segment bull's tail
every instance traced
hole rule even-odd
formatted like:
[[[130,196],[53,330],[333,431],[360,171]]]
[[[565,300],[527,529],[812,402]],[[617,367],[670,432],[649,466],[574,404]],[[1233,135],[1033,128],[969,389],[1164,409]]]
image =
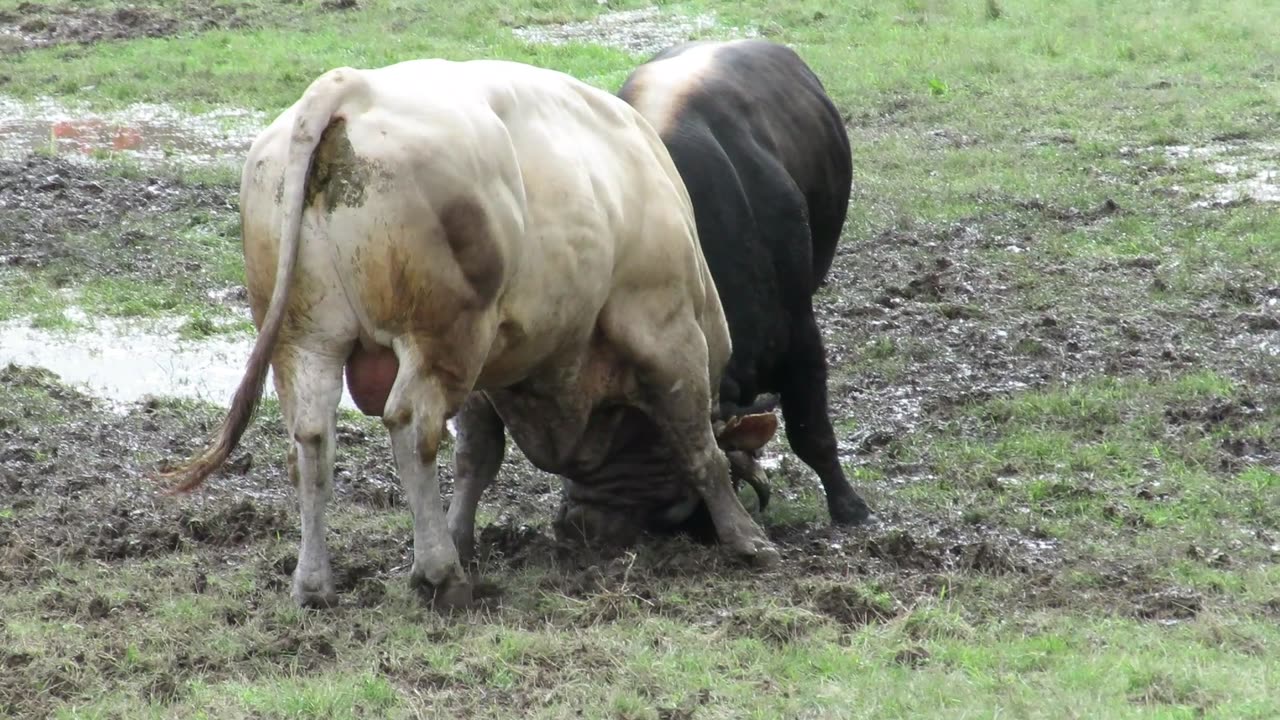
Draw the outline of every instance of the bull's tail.
[[[255,412],[262,394],[267,372],[286,313],[287,302],[297,260],[306,181],[312,157],[325,130],[346,98],[355,70],[340,68],[324,74],[310,85],[299,102],[290,139],[288,159],[284,174],[282,201],[285,211],[281,228],[277,271],[273,290],[264,319],[229,411],[210,446],[187,464],[160,474],[178,481],[167,492],[172,494],[189,492],[199,486],[225,462],[237,445]]]

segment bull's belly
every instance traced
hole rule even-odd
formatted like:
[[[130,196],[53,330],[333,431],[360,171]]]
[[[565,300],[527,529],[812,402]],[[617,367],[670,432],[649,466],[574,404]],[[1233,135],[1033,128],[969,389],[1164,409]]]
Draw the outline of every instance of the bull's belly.
[[[659,434],[656,426],[640,409],[624,406],[596,408],[581,425],[560,425],[546,421],[547,414],[535,414],[528,418],[504,419],[515,443],[535,466],[564,478],[567,498],[572,502],[604,507],[625,508],[642,515],[652,510],[663,510],[690,500],[694,492],[689,484],[682,481],[678,464]]]

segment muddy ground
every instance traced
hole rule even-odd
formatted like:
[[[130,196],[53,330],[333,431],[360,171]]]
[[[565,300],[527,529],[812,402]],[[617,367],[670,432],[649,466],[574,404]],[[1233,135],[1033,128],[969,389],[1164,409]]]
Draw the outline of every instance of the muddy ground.
[[[107,174],[94,164],[58,157],[32,155],[21,159],[0,159],[0,208],[5,211],[0,229],[7,264],[39,268],[54,260],[69,258],[87,266],[86,271],[114,272],[129,269],[121,266],[119,258],[110,258],[116,265],[92,267],[93,258],[76,255],[77,248],[69,244],[69,233],[115,233],[126,216],[142,212],[155,215],[164,213],[206,211],[223,214],[227,220],[234,220],[239,201],[232,186],[189,185],[161,177]],[[155,267],[159,253],[153,247],[145,247],[139,254],[144,266],[139,271],[169,279],[169,269]]]
[[[1038,252],[1037,239],[1072,227],[1111,222],[1131,211],[1102,196],[1090,207],[1059,207],[1013,198],[993,200],[987,213],[944,227],[900,225],[844,243],[819,304],[831,355],[833,405],[847,459],[884,479],[865,489],[880,517],[871,528],[844,530],[784,510],[814,492],[814,476],[791,460],[772,474],[781,511],[767,527],[785,555],[781,571],[761,577],[735,564],[716,549],[679,540],[652,540],[635,557],[557,545],[548,527],[559,485],[509,450],[501,481],[483,504],[494,521],[481,529],[478,567],[487,587],[486,605],[516,624],[607,622],[638,608],[697,624],[732,627],[774,642],[805,633],[805,617],[823,617],[848,630],[896,617],[919,598],[948,593],[976,620],[1018,609],[1065,608],[1176,623],[1218,606],[1251,613],[1275,613],[1277,603],[1244,606],[1228,595],[1207,595],[1168,579],[1156,554],[1136,552],[1118,561],[1028,525],[974,516],[961,507],[929,512],[897,497],[902,488],[930,479],[929,438],[972,421],[972,404],[1015,391],[1103,376],[1161,379],[1208,367],[1246,388],[1236,400],[1167,408],[1168,435],[1193,440],[1276,413],[1280,398],[1280,366],[1275,357],[1277,287],[1247,267],[1206,271],[1166,302],[1153,302],[1153,289],[1185,281],[1156,256],[1105,259]],[[249,567],[254,582],[226,623],[244,623],[265,594],[285,595],[296,552],[297,512],[283,475],[283,439],[277,414],[267,409],[228,466],[195,499],[177,500],[160,495],[152,471],[197,449],[219,421],[216,408],[172,400],[147,400],[119,414],[35,368],[0,368],[0,492],[11,512],[0,519],[0,593],[53,586],[42,594],[46,617],[114,628],[150,611],[149,589],[108,596],[59,578],[67,564],[125,568],[178,556],[192,561],[169,571],[165,586],[200,595],[217,568]],[[64,241],[68,230],[111,230],[126,214],[144,207],[226,224],[235,218],[231,186],[190,186],[158,178],[108,175],[52,158],[0,162],[0,254],[7,265],[36,269],[55,266],[144,278],[200,277],[200,268],[175,263],[163,235],[119,235],[120,249],[92,253]],[[377,608],[410,564],[410,536],[403,526],[369,519],[404,510],[384,432],[378,424],[348,417],[340,425],[333,553],[342,605]],[[0,705],[12,713],[39,714],[56,701],[90,691],[70,670],[6,654]],[[185,651],[171,655],[172,666],[149,668],[155,692],[172,694],[184,679],[230,677],[236,669]],[[257,659],[324,664],[334,653],[329,638],[277,630]],[[1246,465],[1280,467],[1280,443],[1264,438],[1223,440],[1216,472],[1226,479]],[[1206,564],[1274,562],[1276,537],[1261,532],[1248,546],[1197,549]],[[725,606],[726,593],[746,587],[777,599],[786,612],[741,614]],[[511,593],[503,580],[535,569],[540,590],[570,599],[558,610]],[[441,463],[443,491],[451,492],[450,465]],[[672,584],[679,584],[682,602],[669,602]],[[1081,572],[1100,580],[1082,587]],[[908,652],[903,663],[928,661]],[[54,690],[31,696],[33,685]]]
[[[217,30],[243,29],[261,24],[272,14],[279,14],[282,10],[267,5],[233,2],[194,2],[176,3],[168,7],[143,7],[131,6],[96,8],[74,3],[47,3],[23,2],[11,10],[0,10],[0,54],[21,52],[28,49],[62,45],[89,45],[99,42],[148,37],[164,37]],[[325,12],[346,10],[358,6],[354,0],[330,0],[319,5],[318,9]],[[280,3],[286,8],[300,3]]]
[[[1131,211],[1102,196],[1092,207],[1054,207],[1039,200],[995,199],[989,212],[944,226],[915,225],[887,228],[862,242],[844,242],[817,305],[836,379],[831,386],[836,415],[861,425],[859,461],[873,463],[889,440],[917,427],[944,424],[956,409],[1010,392],[1066,384],[1092,377],[1140,377],[1159,380],[1206,368],[1242,382],[1273,401],[1280,368],[1280,290],[1272,274],[1246,267],[1216,266],[1188,276],[1178,259],[1147,254],[1127,257],[1068,257],[1037,247],[1044,238],[1116,219]],[[1268,459],[1277,460],[1277,447],[1268,450]],[[1178,291],[1159,297],[1177,283]]]
[[[1247,466],[1280,467],[1280,441],[1230,432],[1274,417],[1280,404],[1280,331],[1274,275],[1234,263],[1188,274],[1166,255],[1121,258],[1064,252],[1040,244],[1069,231],[1115,222],[1133,211],[1104,196],[1079,209],[1008,197],[986,199],[984,212],[945,226],[901,222],[844,242],[818,303],[832,367],[832,406],[847,463],[868,473],[860,485],[877,511],[878,524],[861,529],[831,529],[816,508],[814,475],[786,455],[772,479],[776,493],[766,527],[783,552],[782,570],[764,576],[743,568],[714,548],[678,539],[654,539],[629,553],[602,553],[556,543],[548,525],[558,501],[558,484],[509,449],[501,480],[485,500],[477,573],[483,581],[484,607],[516,627],[607,623],[641,611],[781,643],[802,636],[819,620],[846,630],[898,618],[922,600],[947,594],[974,623],[1022,610],[1058,609],[1177,623],[1216,609],[1274,616],[1280,598],[1244,598],[1194,589],[1167,574],[1168,548],[1137,550],[1144,521],[1118,497],[1114,511],[1130,536],[1106,551],[1011,518],[1052,514],[1064,499],[1089,488],[1062,488],[1037,506],[984,512],[904,501],[906,490],[938,480],[931,448],[936,437],[984,437],[973,406],[994,397],[1101,377],[1165,380],[1208,368],[1244,388],[1229,401],[1176,402],[1164,410],[1166,437],[1216,442],[1211,472],[1225,483]],[[188,679],[231,679],[251,664],[321,666],[333,660],[333,635],[288,629],[254,609],[286,595],[297,549],[297,510],[283,474],[283,437],[275,411],[265,410],[228,466],[197,496],[184,501],[160,495],[153,471],[195,452],[220,420],[216,407],[175,400],[145,400],[120,413],[37,369],[7,366],[0,379],[0,592],[38,595],[45,621],[86,624],[111,648],[168,593],[203,594],[215,574],[244,570],[252,588],[220,606],[228,625],[250,624],[262,643],[239,662],[188,647],[145,669],[147,687],[168,698]],[[58,275],[67,285],[103,275],[190,285],[192,292],[224,291],[199,264],[172,249],[182,225],[208,224],[232,244],[236,238],[236,188],[227,184],[192,184],[36,155],[0,162],[0,259],[11,268]],[[381,425],[349,416],[340,423],[332,552],[342,606],[374,610],[394,602],[411,560],[411,533],[389,518],[405,510]],[[96,679],[20,653],[3,657],[0,706],[16,714],[41,715],[59,702],[92,693]],[[1260,522],[1247,542],[1175,549],[1208,567],[1244,568],[1277,560],[1277,531]],[[110,594],[68,579],[68,568],[105,568],[136,574],[146,564],[146,585]],[[778,605],[737,610],[729,599],[742,591],[773,599]],[[451,465],[443,462],[442,491],[451,492]],[[512,588],[515,577],[534,578],[534,588]],[[908,647],[902,663],[928,662]],[[425,676],[402,676],[407,684],[435,683]]]
[[[238,193],[232,185],[191,184],[154,175],[105,173],[95,164],[59,157],[31,155],[21,159],[0,159],[0,265],[47,272],[56,286],[71,285],[92,277],[152,282],[158,280],[187,287],[194,297],[218,296],[239,309],[247,306],[243,287],[230,287],[197,258],[176,250],[175,234],[204,227],[238,249]]]
[[[783,551],[782,571],[760,577],[712,548],[671,538],[651,541],[634,557],[558,545],[548,527],[558,496],[557,484],[509,450],[501,481],[483,504],[497,520],[481,528],[479,567],[488,607],[517,627],[606,623],[641,611],[782,643],[803,636],[817,620],[850,630],[896,618],[920,600],[946,593],[974,622],[1023,610],[1066,609],[1174,623],[1216,608],[1271,613],[1277,605],[1252,606],[1226,594],[1206,594],[1169,579],[1156,558],[1139,551],[1117,560],[1036,530],[950,511],[924,511],[897,497],[900,488],[929,478],[928,461],[901,461],[904,442],[927,446],[932,432],[964,418],[966,404],[1016,389],[1104,374],[1159,378],[1206,366],[1249,384],[1242,401],[1170,408],[1168,433],[1194,440],[1257,413],[1275,413],[1278,387],[1275,359],[1237,340],[1276,332],[1269,322],[1243,322],[1278,290],[1255,283],[1249,273],[1222,278],[1220,290],[1167,315],[1132,304],[1162,273],[1157,259],[1075,261],[1060,268],[1065,295],[1045,306],[1026,306],[1013,291],[1022,267],[980,264],[988,221],[971,227],[892,229],[842,250],[822,308],[833,357],[833,402],[850,462],[882,472],[883,482],[867,488],[880,520],[872,529],[835,529],[819,519],[772,520],[767,530]],[[283,474],[283,436],[275,413],[262,415],[225,471],[192,501],[161,497],[150,471],[192,453],[219,421],[212,406],[148,400],[119,415],[35,368],[0,368],[0,492],[13,514],[0,521],[0,592],[40,593],[45,620],[86,624],[98,638],[126,637],[128,625],[150,612],[157,594],[202,593],[214,571],[248,570],[253,589],[222,609],[229,625],[251,623],[261,641],[243,661],[230,662],[189,647],[144,670],[156,697],[171,697],[189,679],[234,679],[248,666],[323,666],[334,659],[333,633],[296,631],[254,611],[269,598],[286,597],[297,546],[297,511]],[[378,425],[349,419],[340,424],[334,519],[359,518],[358,529],[337,530],[331,544],[342,605],[375,610],[401,582],[411,561],[411,537],[404,526],[368,519],[404,509],[384,433]],[[59,702],[91,693],[97,679],[21,654],[5,656],[0,706],[19,715],[41,715]],[[67,564],[129,568],[141,561],[168,567],[125,595],[96,593],[92,583],[68,590]],[[1280,442],[1222,442],[1220,472],[1225,479],[1246,464],[1280,465]],[[814,475],[789,461],[773,474],[775,510],[814,494]],[[231,188],[167,188],[161,202],[222,207]],[[1205,565],[1265,561],[1269,537],[1253,549],[1198,547]],[[25,236],[4,254],[37,264],[59,254],[59,246]],[[533,571],[538,591],[564,599],[552,606],[506,587],[513,574]],[[744,590],[777,599],[779,610],[736,611],[727,599]],[[1043,209],[1059,222],[1104,222],[1115,209]],[[146,182],[96,178],[104,196],[146,190]],[[402,666],[387,673],[415,688],[444,681]],[[889,365],[867,359],[884,336],[904,347]],[[102,195],[71,176],[61,191],[91,205]],[[158,251],[122,272],[168,272]],[[111,665],[120,648],[81,661]],[[443,492],[451,492],[449,464],[442,464]],[[908,648],[905,665],[929,661]],[[59,169],[34,160],[16,168]],[[1082,588],[1082,572],[1101,580]]]
[[[1276,367],[1231,347],[1232,322],[1203,322],[1201,337],[1178,335],[1176,320],[1139,319],[1124,308],[1125,297],[1097,300],[1096,316],[1066,307],[1010,305],[995,288],[1016,282],[971,260],[983,243],[979,233],[950,228],[939,231],[890,231],[848,247],[837,260],[823,313],[836,365],[835,404],[852,462],[882,470],[888,483],[870,490],[880,518],[873,528],[838,530],[819,520],[772,521],[767,530],[783,550],[782,570],[759,576],[713,549],[677,539],[653,539],[634,556],[558,545],[547,527],[559,494],[555,482],[510,451],[499,483],[484,504],[499,519],[480,529],[479,565],[488,607],[513,624],[531,627],[609,623],[640,611],[784,644],[805,636],[819,620],[849,631],[898,617],[920,599],[948,592],[974,621],[1035,609],[1097,610],[1170,624],[1237,601],[1172,584],[1147,557],[1103,560],[1075,543],[950,512],[925,512],[895,498],[895,488],[917,471],[896,460],[895,448],[907,435],[926,438],[968,401],[1023,387],[1096,374],[1165,374],[1208,362],[1257,388],[1238,406],[1187,407],[1169,415],[1170,432],[1198,437],[1256,407],[1276,407]],[[290,628],[254,610],[287,591],[296,551],[297,513],[283,474],[284,439],[276,413],[265,411],[230,464],[192,501],[161,497],[150,471],[194,451],[220,420],[213,407],[166,400],[140,402],[122,415],[63,385],[42,369],[0,368],[0,493],[15,514],[0,522],[0,592],[39,591],[45,620],[85,624],[109,646],[78,661],[111,676],[129,626],[169,593],[205,594],[211,574],[246,568],[252,588],[221,609],[229,626],[246,625],[256,644],[236,663],[181,643],[164,664],[144,668],[148,698],[172,698],[188,679],[232,679],[253,666],[324,667],[347,634]],[[333,554],[341,605],[377,609],[411,563],[411,538],[402,525],[368,523],[369,515],[404,510],[384,432],[378,425],[349,418],[340,422]],[[5,655],[0,706],[17,715],[41,715],[55,703],[91,692],[95,681],[78,671],[21,654]],[[1063,268],[1079,287],[1140,287],[1158,278],[1158,262],[1144,260],[1131,263],[1086,263]],[[67,564],[135,568],[152,561],[151,583],[122,595],[67,583]],[[1227,321],[1277,290],[1233,278],[1235,290],[1194,306],[1194,312]],[[899,371],[863,370],[864,344],[887,335],[914,347]],[[813,475],[788,462],[772,476],[783,504],[813,491]],[[533,570],[537,591],[563,599],[551,606],[508,591],[506,579]],[[398,683],[433,688],[452,681],[411,666],[387,666]],[[1280,447],[1261,440],[1251,447],[1222,449],[1226,469],[1233,454],[1275,466]],[[744,589],[777,599],[777,610],[735,611],[725,599]],[[900,653],[902,665],[929,662],[928,653],[908,647]],[[1205,564],[1254,560],[1209,549]],[[203,190],[174,201],[215,203],[216,190]],[[1102,580],[1084,589],[1074,579],[1083,570]],[[1082,213],[1080,222],[1105,222],[1106,213]],[[443,462],[443,490],[451,493],[451,468]],[[354,531],[342,524],[343,516],[365,519]],[[378,633],[358,625],[351,633]]]

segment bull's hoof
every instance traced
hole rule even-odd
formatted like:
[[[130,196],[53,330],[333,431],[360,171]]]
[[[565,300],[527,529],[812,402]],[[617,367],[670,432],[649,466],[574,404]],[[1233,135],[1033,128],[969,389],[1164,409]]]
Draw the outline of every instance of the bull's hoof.
[[[868,505],[857,495],[845,498],[835,498],[829,499],[829,512],[834,525],[846,527],[851,527],[869,524],[873,517]]]
[[[760,570],[771,570],[780,566],[781,562],[781,555],[779,551],[771,545],[767,545],[757,551],[751,559],[752,566]]]
[[[441,582],[435,583],[428,580],[422,575],[415,574],[410,576],[410,585],[418,594],[420,598],[434,610],[441,613],[449,613],[470,608],[473,603],[473,587],[470,581],[446,576]]]
[[[294,600],[299,607],[311,609],[328,609],[338,606],[337,593],[330,582],[326,582],[305,581],[295,577],[291,594]]]
[[[740,558],[758,570],[770,570],[779,566],[781,562],[781,554],[769,541],[761,537],[748,539],[741,543],[733,544]]]

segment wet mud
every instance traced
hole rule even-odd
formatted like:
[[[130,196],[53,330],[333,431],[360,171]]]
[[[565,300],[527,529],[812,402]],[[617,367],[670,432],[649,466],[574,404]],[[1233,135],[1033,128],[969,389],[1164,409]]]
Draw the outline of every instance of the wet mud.
[[[0,389],[5,401],[0,417],[0,492],[23,521],[0,526],[0,549],[7,562],[0,564],[0,580],[26,580],[48,570],[48,560],[118,560],[153,557],[199,546],[234,546],[290,530],[280,459],[265,445],[280,434],[267,422],[229,464],[226,479],[206,497],[185,503],[159,494],[165,488],[154,476],[162,458],[183,457],[216,428],[217,416],[183,402],[150,400],[136,404],[126,413],[112,412],[99,401],[66,386],[47,370],[10,365],[0,369]]]
[[[229,463],[192,497],[168,498],[154,472],[193,453],[214,431],[222,415],[216,406],[186,401],[147,399],[121,410],[66,386],[47,370],[11,365],[0,369],[0,489],[12,514],[0,522],[0,585],[26,589],[54,576],[56,562],[120,562],[194,553],[211,565],[253,563],[264,591],[286,593],[296,557],[297,507],[284,473],[284,434],[274,411],[260,416]],[[602,550],[556,541],[549,527],[560,493],[554,477],[535,471],[517,452],[508,452],[500,478],[482,504],[497,520],[480,526],[475,571],[485,584],[486,604],[499,608],[514,600],[503,583],[516,571],[537,570],[544,590],[580,601],[550,612],[529,611],[521,621],[537,623],[589,612],[614,620],[638,601],[673,616],[710,622],[747,622],[714,616],[726,582],[789,598],[817,614],[851,627],[895,617],[920,597],[982,577],[1017,579],[1010,601],[1037,607],[1084,601],[1059,585],[1060,571],[1081,561],[1066,544],[1039,534],[951,514],[933,515],[886,496],[878,507],[878,523],[868,528],[841,529],[820,521],[771,523],[766,529],[784,554],[781,571],[761,576],[717,548],[682,538],[648,538],[639,548]],[[384,431],[378,425],[339,422],[334,516],[405,511]],[[340,534],[331,547],[342,603],[363,608],[381,602],[388,583],[400,583],[411,559],[410,533],[387,526],[373,533]],[[1107,592],[1123,596],[1131,616],[1161,618],[1194,612],[1198,605],[1184,591],[1151,581],[1147,570],[1115,568]],[[1171,408],[1170,423],[1229,423],[1236,409],[1217,407]],[[666,586],[693,581],[701,596],[668,607],[663,597]],[[451,462],[441,463],[442,491],[451,493]],[[871,581],[885,589],[882,597],[868,597],[859,588]],[[783,477],[779,489],[806,482],[807,478]],[[1261,441],[1252,452],[1275,453]],[[77,604],[69,613],[94,612]]]
[[[47,97],[25,102],[0,94],[0,157],[12,159],[21,158],[33,153],[89,162],[120,160],[150,171],[161,170],[180,175],[187,168],[200,167],[225,170],[228,175],[237,174],[244,155],[255,137],[268,122],[264,113],[236,108],[219,108],[203,113],[187,113],[165,104],[134,103],[115,110],[94,111],[82,103],[58,101]]]
[[[522,25],[512,28],[513,35],[531,44],[562,45],[572,43],[590,44],[616,48],[643,57],[648,57],[663,49],[687,40],[704,37],[713,32],[730,37],[753,37],[759,34],[754,28],[724,28],[719,26],[714,15],[683,16],[666,13],[656,6],[639,9],[607,12],[589,20],[576,22]]]
[[[943,226],[908,223],[882,230],[866,240],[844,243],[816,304],[833,368],[831,387],[833,414],[856,428],[845,445],[848,461],[871,463],[897,450],[894,440],[918,428],[943,425],[965,407],[1013,392],[1064,385],[1096,377],[1161,379],[1206,369],[1264,391],[1280,380],[1280,335],[1273,328],[1280,316],[1280,288],[1271,272],[1247,267],[1212,267],[1190,281],[1196,285],[1166,298],[1179,264],[1154,255],[1117,258],[1059,256],[1036,247],[1047,230],[1057,234],[1116,220],[1129,211],[1103,196],[1091,207],[1055,207],[1039,200],[991,199],[992,212]]]

